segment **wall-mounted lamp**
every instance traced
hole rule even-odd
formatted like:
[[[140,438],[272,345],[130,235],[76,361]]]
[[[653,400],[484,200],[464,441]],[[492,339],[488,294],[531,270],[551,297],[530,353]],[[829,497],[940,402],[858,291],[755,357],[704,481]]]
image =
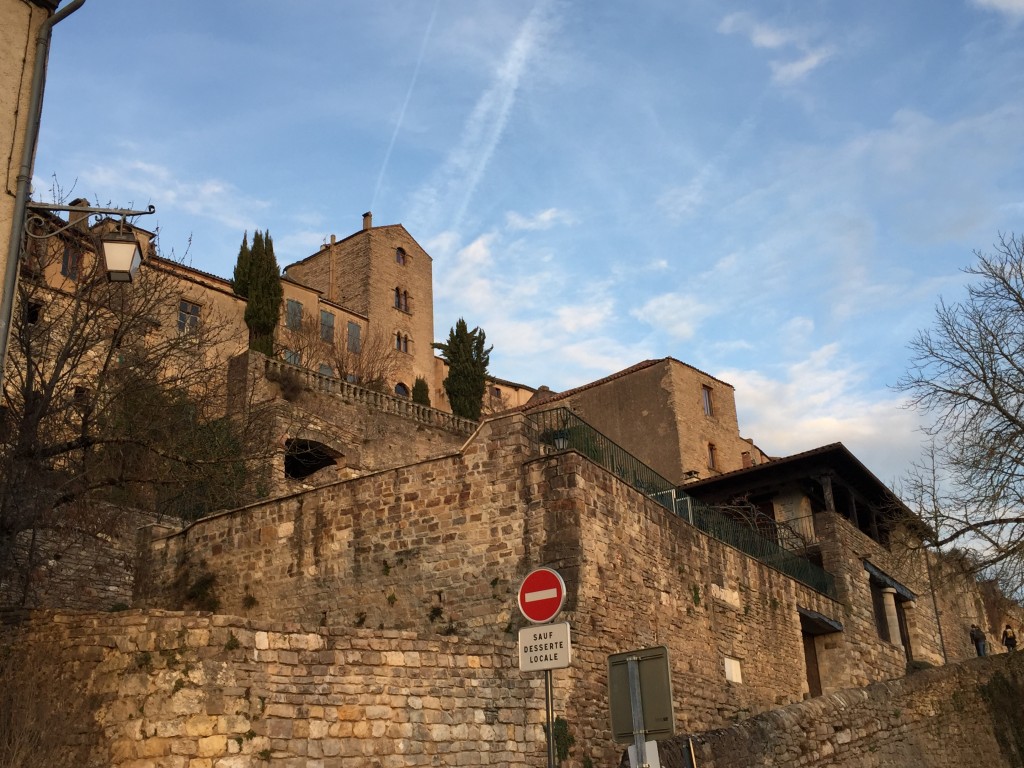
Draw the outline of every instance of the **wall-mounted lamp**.
[[[131,233],[111,232],[101,237],[101,248],[109,282],[131,282],[141,264],[143,256],[137,240]]]
[[[105,271],[110,282],[131,282],[143,260],[143,254],[134,235],[124,230],[126,217],[154,214],[156,210],[152,204],[145,210],[135,210],[108,208],[97,208],[80,205],[62,206],[37,203],[29,203],[27,207],[31,213],[29,218],[39,223],[46,221],[39,212],[68,212],[70,221],[65,226],[35,234],[30,228],[26,228],[26,234],[35,239],[45,239],[58,234],[74,226],[94,215],[120,216],[121,220],[117,228],[101,236],[99,249],[104,260]]]

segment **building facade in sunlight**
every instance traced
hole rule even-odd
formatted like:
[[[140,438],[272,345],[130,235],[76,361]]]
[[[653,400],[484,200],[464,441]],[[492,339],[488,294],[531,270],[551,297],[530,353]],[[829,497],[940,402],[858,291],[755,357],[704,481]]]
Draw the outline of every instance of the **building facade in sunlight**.
[[[0,58],[0,154],[5,160],[3,171],[4,187],[0,205],[0,276],[6,271],[19,170],[29,124],[29,104],[34,67],[36,38],[42,24],[58,5],[57,0],[1,0],[0,5],[0,50],[5,52]]]

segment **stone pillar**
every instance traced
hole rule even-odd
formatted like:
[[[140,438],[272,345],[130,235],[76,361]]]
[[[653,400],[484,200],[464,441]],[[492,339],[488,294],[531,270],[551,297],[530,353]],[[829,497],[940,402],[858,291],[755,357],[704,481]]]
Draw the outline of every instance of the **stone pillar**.
[[[886,587],[881,590],[883,597],[886,619],[890,640],[895,645],[902,647],[902,643],[901,638],[895,600],[896,590],[890,587]]]
[[[905,601],[902,606],[907,634],[907,641],[910,646],[910,654],[912,658],[916,652],[921,646],[917,639],[918,635],[916,623],[916,601]]]

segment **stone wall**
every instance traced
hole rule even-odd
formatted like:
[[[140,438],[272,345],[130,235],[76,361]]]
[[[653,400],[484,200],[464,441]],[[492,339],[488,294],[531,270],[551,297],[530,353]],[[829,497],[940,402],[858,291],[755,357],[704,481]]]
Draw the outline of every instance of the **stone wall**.
[[[921,672],[896,680],[828,695],[750,719],[733,727],[695,736],[692,743],[699,768],[869,768],[873,766],[915,766],[919,768],[959,768],[966,765],[993,768],[1015,768],[1024,764],[1024,731],[1019,706],[1024,697],[1024,654],[1016,653],[980,659]],[[661,742],[659,752],[662,768],[686,768],[686,737]]]
[[[935,609],[930,597],[930,587],[922,558],[918,552],[905,552],[895,555],[852,526],[839,515],[832,513],[820,513],[814,516],[815,536],[821,547],[824,567],[836,577],[837,592],[844,611],[844,638],[825,637],[827,643],[842,643],[827,658],[822,670],[824,691],[868,684],[878,680],[903,675],[908,659],[901,644],[883,639],[878,632],[870,585],[870,575],[863,565],[866,559],[921,597],[907,613],[913,659],[939,665],[944,661],[939,643]]]
[[[672,483],[682,484],[690,471],[703,478],[743,468],[749,462],[760,463],[764,457],[757,448],[740,436],[733,386],[672,358],[642,363],[608,378],[558,396],[551,404],[568,407],[594,428],[609,436],[628,452],[638,457]],[[712,414],[705,414],[702,387],[710,389]],[[715,446],[715,468],[709,466],[709,443]],[[625,402],[634,407],[622,407]]]
[[[454,637],[422,637],[411,633],[275,625],[206,614],[131,611],[111,614],[37,614],[5,640],[20,654],[42,643],[47,649],[49,664],[70,671],[63,679],[79,699],[89,702],[92,717],[78,717],[49,738],[64,740],[66,760],[58,763],[113,768],[231,768],[269,764],[283,768],[325,768],[458,765],[541,766],[545,764],[543,679],[519,674],[514,640],[482,645]]]
[[[688,728],[716,727],[802,698],[808,690],[803,663],[798,606],[835,617],[840,609],[832,600],[707,536],[575,452],[543,457],[534,451],[519,415],[487,422],[463,452],[359,478],[209,518],[176,535],[154,540],[145,559],[153,571],[140,581],[140,605],[181,608],[184,595],[209,582],[222,611],[330,627],[414,631],[427,636],[453,632],[475,642],[499,645],[513,641],[522,622],[514,602],[518,583],[528,570],[540,564],[554,566],[565,576],[569,594],[564,616],[574,631],[574,664],[557,675],[566,692],[561,706],[577,741],[577,757],[607,762],[618,754],[608,735],[606,666],[609,653],[657,644],[670,646],[680,722]],[[742,670],[743,682],[726,681],[725,658],[734,659]]]
[[[275,413],[274,423],[268,428],[268,437],[279,449],[273,461],[251,468],[268,495],[279,496],[456,451],[476,429],[477,423],[437,409],[412,403],[409,399],[386,394],[292,365],[250,351],[230,361],[230,374],[236,407],[248,402],[274,404],[278,408],[265,408]],[[336,454],[336,465],[325,468],[301,480],[290,480],[285,475],[285,442],[296,438],[321,443]]]
[[[21,533],[13,553],[13,567],[9,569],[9,579],[0,578],[0,608],[40,608],[86,610],[109,610],[130,605],[133,594],[137,531],[139,527],[154,524],[155,518],[142,512],[118,509],[108,505],[97,505],[88,514],[92,524],[85,532],[70,528]],[[27,561],[37,563],[34,568],[28,569],[20,564]]]

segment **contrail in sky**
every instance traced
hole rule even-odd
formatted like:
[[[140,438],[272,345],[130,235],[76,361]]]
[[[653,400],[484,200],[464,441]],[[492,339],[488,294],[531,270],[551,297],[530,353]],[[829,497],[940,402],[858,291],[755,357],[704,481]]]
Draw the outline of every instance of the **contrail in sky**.
[[[406,94],[377,179],[369,210],[373,210],[375,205],[396,139],[404,122],[404,118],[415,87],[435,19],[440,0],[436,0],[429,20],[425,30],[412,78]]]
[[[412,219],[427,222],[423,229],[433,230],[439,215],[449,219],[448,229],[457,230],[507,125],[523,75],[530,61],[549,32],[547,13],[549,2],[540,0],[524,21],[486,91],[481,95],[465,123],[459,140],[435,175],[435,179],[419,190]]]

